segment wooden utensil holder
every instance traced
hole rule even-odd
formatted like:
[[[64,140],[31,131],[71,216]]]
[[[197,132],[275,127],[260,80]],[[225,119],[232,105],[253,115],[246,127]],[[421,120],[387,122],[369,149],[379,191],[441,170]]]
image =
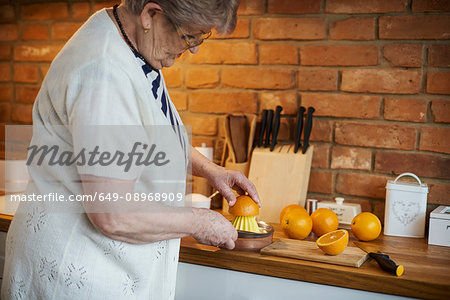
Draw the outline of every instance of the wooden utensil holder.
[[[303,155],[300,151],[294,153],[294,144],[280,144],[272,151],[268,148],[255,148],[252,155],[249,172],[249,178],[255,185],[259,195],[262,205],[258,219],[263,220],[266,222],[279,223],[279,216],[282,209],[286,206],[292,204],[297,204],[304,207],[306,199],[314,147],[311,145]]]
[[[252,151],[252,146],[256,130],[256,126],[257,116],[253,114],[244,114],[247,118],[249,126],[249,137],[247,150],[247,154],[248,160],[245,162],[237,163],[233,150],[230,131],[229,129],[228,118],[225,118],[224,127],[225,125],[225,137],[226,141],[222,159],[222,164],[225,168],[242,172],[247,177],[249,173],[250,159]],[[222,206],[223,212],[228,212],[229,205],[227,201],[223,198]]]

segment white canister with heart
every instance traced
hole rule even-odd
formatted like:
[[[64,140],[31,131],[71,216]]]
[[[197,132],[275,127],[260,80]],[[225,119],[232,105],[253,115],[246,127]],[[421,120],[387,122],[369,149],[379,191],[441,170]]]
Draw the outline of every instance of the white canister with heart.
[[[384,220],[384,235],[407,237],[423,238],[425,231],[425,224],[428,186],[422,183],[418,177],[412,173],[403,173],[397,177],[394,181],[388,181],[386,187],[385,217]],[[409,176],[414,178],[417,182],[398,181],[405,176]]]

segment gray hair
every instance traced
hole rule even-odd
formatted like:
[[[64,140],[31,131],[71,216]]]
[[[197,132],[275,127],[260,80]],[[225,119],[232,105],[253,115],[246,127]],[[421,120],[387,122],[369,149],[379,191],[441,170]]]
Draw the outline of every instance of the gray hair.
[[[130,12],[136,15],[140,14],[147,3],[152,2],[158,4],[163,10],[165,15],[171,20],[178,25],[188,25],[200,28],[215,28],[220,34],[231,33],[234,29],[236,25],[236,17],[239,0],[122,0],[122,2]]]

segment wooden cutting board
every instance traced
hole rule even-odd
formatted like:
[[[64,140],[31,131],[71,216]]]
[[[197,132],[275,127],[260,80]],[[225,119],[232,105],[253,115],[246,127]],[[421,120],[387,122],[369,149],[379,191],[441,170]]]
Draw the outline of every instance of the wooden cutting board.
[[[258,192],[262,205],[258,219],[267,222],[276,223],[280,222],[279,218],[281,210],[286,206],[292,204],[297,204],[304,207],[306,199],[314,147],[311,145],[308,149],[305,154],[301,154],[301,149],[296,153],[294,153],[294,144],[286,144],[284,145],[277,145],[273,151],[268,148],[255,148],[253,151],[250,165],[249,178],[254,184]]]
[[[260,254],[285,257],[333,264],[356,267],[360,267],[369,257],[367,253],[357,247],[351,246],[349,245],[343,252],[336,256],[328,255],[323,252],[318,247],[315,242],[290,239],[281,239],[260,250]]]

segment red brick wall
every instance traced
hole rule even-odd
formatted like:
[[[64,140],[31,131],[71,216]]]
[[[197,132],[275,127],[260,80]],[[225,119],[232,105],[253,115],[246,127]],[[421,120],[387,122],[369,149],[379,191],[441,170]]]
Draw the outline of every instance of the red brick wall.
[[[284,140],[292,139],[295,114],[299,106],[314,106],[316,110],[312,138],[315,150],[308,196],[326,200],[338,195],[362,204],[364,209],[383,215],[386,180],[406,171],[414,172],[430,186],[428,203],[450,205],[450,2],[431,0],[243,0],[240,6],[238,24],[235,32],[226,38],[215,35],[203,45],[197,55],[186,54],[172,67],[163,71],[172,96],[185,122],[193,126],[194,146],[204,142],[213,146],[224,137],[222,124],[225,113],[258,113],[265,108],[273,108],[280,103],[284,107],[280,137]],[[112,5],[115,1],[0,1],[0,122],[18,124],[31,123],[31,108],[38,89],[52,59],[75,30],[97,9]]]

